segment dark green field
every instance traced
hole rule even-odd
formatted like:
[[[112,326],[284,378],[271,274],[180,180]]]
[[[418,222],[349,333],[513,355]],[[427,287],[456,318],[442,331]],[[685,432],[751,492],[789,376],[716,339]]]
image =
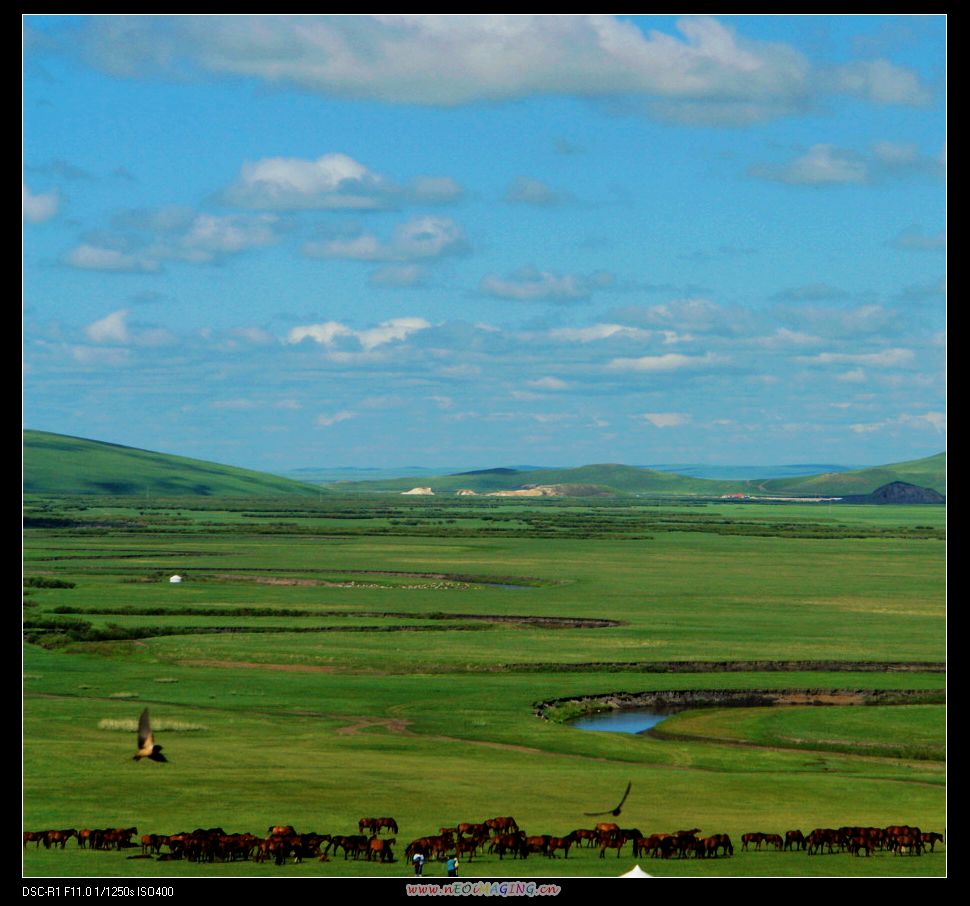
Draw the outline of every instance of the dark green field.
[[[396,847],[459,822],[512,814],[528,833],[561,835],[596,822],[583,813],[610,809],[632,781],[620,824],[650,833],[695,827],[733,837],[733,858],[645,860],[644,869],[655,875],[943,875],[946,846],[921,856],[739,852],[743,832],[907,823],[942,832],[945,827],[945,713],[943,705],[728,708],[684,712],[664,723],[676,738],[586,732],[534,716],[535,703],[554,698],[669,689],[922,689],[942,701],[945,687],[945,510],[941,507],[689,504],[622,498],[599,501],[333,497],[237,499],[29,498],[26,505],[24,619],[24,829],[138,826],[139,833],[166,833],[216,826],[263,835],[275,823],[331,834],[351,834],[362,816],[394,816],[400,826]],[[383,865],[342,859],[286,864],[159,862],[79,849],[73,839],[65,850],[25,849],[26,876],[407,875],[404,861]],[[568,859],[476,857],[462,872],[484,876],[617,875],[635,864],[628,846],[620,855],[572,850]],[[132,762],[137,715],[148,706],[170,763]]]

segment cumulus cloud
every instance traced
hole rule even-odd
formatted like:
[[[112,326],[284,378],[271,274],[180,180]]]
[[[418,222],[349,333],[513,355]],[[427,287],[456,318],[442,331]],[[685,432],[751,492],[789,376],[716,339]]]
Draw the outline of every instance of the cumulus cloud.
[[[331,414],[321,414],[316,418],[315,423],[318,427],[330,427],[344,421],[352,419],[356,417],[356,413],[349,410],[342,410]]]
[[[484,277],[480,285],[482,291],[495,297],[522,301],[574,301],[588,299],[594,291],[609,286],[613,281],[613,276],[605,272],[599,272],[588,275],[568,274],[559,274],[526,267],[507,278],[491,275]]]
[[[363,330],[355,330],[343,324],[333,321],[317,324],[298,326],[291,329],[286,339],[288,344],[297,344],[308,339],[325,346],[333,347],[341,337],[354,338],[365,352],[396,341],[403,341],[413,334],[431,327],[430,323],[419,317],[405,317],[384,321],[374,327]]]
[[[874,304],[846,308],[832,306],[810,305],[780,306],[775,310],[781,321],[801,330],[810,330],[813,334],[830,338],[855,338],[884,333],[894,320],[893,312],[882,306]]]
[[[526,382],[528,386],[541,390],[549,390],[556,391],[566,389],[568,386],[567,382],[555,377],[547,376],[542,378],[528,381]]]
[[[612,314],[620,320],[691,333],[707,333],[730,336],[753,330],[757,327],[749,311],[737,306],[729,307],[723,306],[701,297],[674,299],[670,302],[649,306],[632,306],[618,310]]]
[[[759,164],[749,167],[749,175],[764,179],[795,185],[817,186],[864,183],[868,181],[869,171],[866,162],[856,153],[827,144],[821,143],[810,147],[806,153],[786,164]]]
[[[849,364],[866,365],[874,367],[892,367],[906,364],[913,360],[914,356],[912,350],[901,348],[893,348],[874,353],[840,353],[824,352],[814,356],[799,357],[798,361],[805,364]]]
[[[267,158],[244,163],[235,182],[223,191],[222,197],[228,203],[242,207],[277,210],[310,209],[373,209],[389,206],[398,190],[388,180],[347,155],[340,153],[330,153],[313,160],[294,158]]]
[[[941,434],[946,433],[947,423],[947,417],[945,412],[935,411],[929,411],[921,414],[903,414],[897,417],[869,423],[856,423],[849,426],[852,431],[859,434],[865,434],[872,433],[901,426],[918,429],[931,428]]]
[[[40,223],[51,219],[57,214],[60,200],[59,195],[56,191],[35,194],[27,187],[26,183],[22,183],[22,213],[23,219],[30,223]]]
[[[517,203],[541,206],[553,206],[559,204],[568,199],[568,194],[554,190],[539,180],[525,177],[519,177],[509,186],[504,199],[511,203]]]
[[[455,201],[463,197],[464,191],[458,182],[449,177],[437,177],[423,176],[416,179],[411,190],[411,194],[415,200],[426,203],[439,203]]]
[[[644,413],[639,417],[658,428],[678,427],[688,423],[690,420],[690,416],[683,413],[671,412],[653,412],[649,413]]]
[[[549,331],[551,339],[573,342],[587,343],[616,337],[640,340],[647,340],[654,336],[654,331],[610,323],[599,323],[583,327],[554,328]]]
[[[393,15],[287,16],[98,17],[86,22],[75,39],[88,59],[116,76],[183,76],[203,71],[228,77],[244,76],[341,97],[420,105],[453,105],[538,95],[640,99],[643,111],[687,123],[734,126],[786,115],[808,107],[820,93],[843,93],[877,104],[920,104],[929,96],[916,73],[883,59],[851,61],[839,67],[819,68],[789,44],[749,39],[713,17],[680,18],[670,32],[640,30],[634,22],[608,15]]]
[[[263,215],[254,217],[236,216],[216,216],[203,213],[196,216],[184,234],[179,238],[177,249],[170,252],[174,257],[180,253],[191,260],[207,262],[220,255],[233,254],[251,248],[271,245],[276,239],[275,229],[278,219],[272,215]]]
[[[425,280],[425,268],[415,264],[403,264],[399,265],[389,264],[374,271],[369,278],[370,283],[378,286],[393,287],[407,287],[419,285]]]
[[[923,228],[917,225],[913,225],[900,232],[890,243],[895,248],[908,250],[929,251],[942,250],[946,248],[946,230],[933,234],[928,234],[924,232]]]
[[[93,342],[98,343],[128,343],[132,337],[126,323],[126,319],[129,313],[127,309],[120,309],[99,320],[92,322],[84,328],[85,335]]]
[[[216,215],[195,212],[187,208],[172,206],[153,210],[125,211],[114,217],[113,224],[117,232],[101,240],[82,243],[69,253],[65,261],[72,266],[84,269],[127,272],[157,272],[165,261],[180,261],[201,264],[208,264],[249,249],[271,245],[277,241],[278,217],[272,214],[251,215],[247,214]]]
[[[645,356],[633,358],[615,358],[608,363],[607,367],[612,370],[642,372],[668,372],[682,370],[692,370],[726,363],[728,359],[711,353],[707,353],[701,356],[694,356],[682,354],[669,353],[664,355],[654,356]]]
[[[314,257],[371,261],[405,262],[432,259],[466,251],[467,245],[460,226],[449,218],[429,216],[419,216],[396,226],[390,239],[385,241],[372,234],[365,233],[351,237],[308,242],[303,247],[304,254]]]
[[[827,87],[833,92],[849,94],[882,105],[897,105],[918,106],[926,104],[930,99],[930,94],[915,72],[882,59],[870,60],[857,60],[831,69],[821,74],[828,83]]]
[[[158,261],[140,254],[131,254],[118,249],[87,243],[83,243],[69,252],[65,260],[71,266],[82,269],[115,272],[145,273],[160,271],[160,265]]]

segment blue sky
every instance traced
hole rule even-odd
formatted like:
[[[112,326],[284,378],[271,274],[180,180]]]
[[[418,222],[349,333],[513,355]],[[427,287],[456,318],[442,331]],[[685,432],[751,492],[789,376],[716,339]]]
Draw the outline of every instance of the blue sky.
[[[507,464],[888,462],[928,455],[945,447],[946,21],[943,16],[677,17],[546,16],[486,17],[29,17],[24,18],[23,163],[24,426],[269,470],[305,467],[422,465],[472,468]]]

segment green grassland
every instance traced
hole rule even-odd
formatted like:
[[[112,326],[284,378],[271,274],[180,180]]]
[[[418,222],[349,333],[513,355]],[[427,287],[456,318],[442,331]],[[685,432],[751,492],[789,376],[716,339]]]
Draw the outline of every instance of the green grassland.
[[[673,738],[586,732],[535,716],[535,703],[552,698],[667,689],[916,689],[945,694],[945,510],[941,507],[742,506],[619,499],[590,502],[315,496],[282,500],[27,498],[24,549],[24,829],[134,826],[158,834],[212,826],[263,834],[271,823],[332,834],[355,833],[360,816],[393,815],[399,823],[398,855],[407,841],[459,822],[512,814],[529,833],[563,834],[596,821],[583,813],[609,809],[632,781],[621,823],[651,833],[689,827],[731,835],[738,851],[743,832],[900,823],[945,829],[944,706],[722,708],[684,712],[663,723]],[[161,862],[79,849],[72,840],[65,850],[24,850],[25,876],[405,876],[408,866],[336,860],[293,865]],[[649,860],[643,867],[655,875],[943,875],[946,850],[920,857],[741,853],[712,860]],[[617,875],[634,864],[628,847],[601,860],[597,850],[573,850],[567,860],[477,858],[463,867],[463,876]],[[148,706],[170,763],[134,762],[130,724]],[[782,670],[746,668],[742,661],[797,662]],[[687,662],[680,673],[661,669],[669,661]],[[861,669],[889,662],[911,669]]]
[[[287,479],[239,468],[91,440],[26,429],[23,433],[24,463],[24,488],[26,492],[57,495],[70,494],[130,494],[161,497],[185,494],[212,496],[306,495],[319,493],[318,489]]]

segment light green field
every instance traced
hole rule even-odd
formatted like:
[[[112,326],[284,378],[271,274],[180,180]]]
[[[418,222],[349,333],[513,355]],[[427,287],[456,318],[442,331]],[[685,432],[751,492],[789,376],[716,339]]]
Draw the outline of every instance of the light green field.
[[[804,507],[679,507],[450,504],[385,502],[312,501],[282,513],[212,504],[44,504],[46,514],[75,520],[60,527],[27,527],[24,576],[73,582],[75,588],[25,588],[24,709],[24,829],[129,826],[157,834],[211,826],[263,834],[271,823],[332,834],[355,834],[360,816],[393,815],[399,823],[398,845],[456,823],[512,814],[529,834],[562,834],[596,822],[583,813],[611,808],[632,781],[620,824],[650,833],[690,827],[733,836],[737,854],[713,860],[647,860],[646,870],[656,875],[942,875],[946,848],[921,857],[740,853],[740,834],[822,826],[912,824],[942,832],[945,826],[945,714],[942,706],[727,709],[687,712],[665,723],[689,740],[586,732],[535,717],[534,703],[551,698],[664,689],[944,689],[946,674],[928,669],[861,671],[866,664],[915,662],[942,666],[945,648],[944,511],[938,507],[857,507],[828,512]],[[407,875],[407,866],[337,860],[296,865],[200,864],[127,859],[128,853],[80,851],[73,840],[64,851],[24,850],[26,876]],[[627,846],[620,857],[573,849],[568,860],[482,858],[462,873],[489,876],[617,875],[634,863]],[[133,762],[134,733],[111,723],[135,720],[149,706],[169,763]],[[711,670],[716,663],[753,661],[800,661],[786,670]],[[615,620],[601,629],[529,620]],[[652,672],[666,661],[691,661],[690,672]]]

